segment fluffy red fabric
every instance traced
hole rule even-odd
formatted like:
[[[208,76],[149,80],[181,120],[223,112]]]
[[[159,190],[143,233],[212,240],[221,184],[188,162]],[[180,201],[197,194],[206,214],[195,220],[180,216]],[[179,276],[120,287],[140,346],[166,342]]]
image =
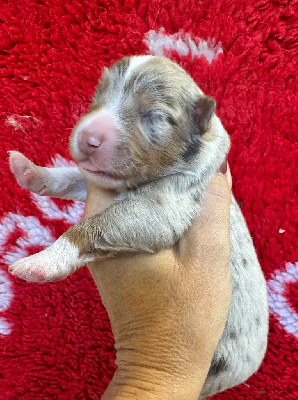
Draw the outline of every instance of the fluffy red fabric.
[[[297,2],[293,0],[184,0],[178,1],[152,0],[71,0],[16,0],[0,2],[0,104],[1,126],[0,172],[1,182],[0,217],[0,398],[4,400],[99,399],[115,371],[113,340],[108,318],[94,284],[85,267],[62,282],[40,285],[28,284],[7,274],[7,265],[18,258],[38,251],[49,244],[79,218],[82,208],[80,204],[33,197],[18,187],[7,165],[7,150],[17,149],[40,165],[63,164],[69,160],[67,146],[70,129],[87,108],[102,67],[124,56],[151,52],[166,55],[180,63],[194,78],[203,90],[217,99],[217,112],[231,136],[233,143],[229,159],[234,179],[234,192],[248,222],[267,281],[271,314],[268,352],[260,369],[248,382],[219,395],[213,399],[253,399],[288,400],[297,398],[294,374],[295,338],[298,334],[297,311],[297,241],[295,246],[295,219],[297,212],[293,192],[297,170],[296,122],[297,106],[296,90],[297,70]]]

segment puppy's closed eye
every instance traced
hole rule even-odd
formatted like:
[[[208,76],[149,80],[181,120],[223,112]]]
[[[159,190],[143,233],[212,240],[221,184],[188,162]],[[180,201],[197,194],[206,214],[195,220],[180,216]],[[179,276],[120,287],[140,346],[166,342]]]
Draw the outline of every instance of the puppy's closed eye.
[[[141,117],[141,122],[145,133],[149,140],[150,140],[154,143],[162,144],[165,140],[166,135],[165,134],[167,130],[171,127],[176,126],[177,124],[174,119],[171,115],[162,110],[154,109],[143,113]]]
[[[150,110],[142,114],[141,119],[142,124],[144,131],[148,138],[148,139],[154,141],[152,142],[158,141],[159,137],[161,134],[160,130],[166,122],[165,116],[163,114],[160,110]]]

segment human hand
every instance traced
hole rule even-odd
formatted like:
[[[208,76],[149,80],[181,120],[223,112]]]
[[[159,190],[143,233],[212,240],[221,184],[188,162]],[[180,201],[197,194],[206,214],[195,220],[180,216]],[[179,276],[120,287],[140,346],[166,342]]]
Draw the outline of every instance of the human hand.
[[[154,254],[131,254],[97,261],[89,264],[89,268],[96,283],[110,318],[117,352],[117,370],[102,399],[185,399],[189,400],[198,398],[209,369],[212,357],[224,329],[230,304],[232,289],[229,267],[230,250],[229,233],[229,213],[231,180],[229,170],[226,175],[219,173],[214,177],[209,186],[199,215],[185,235],[174,248]],[[113,201],[113,192],[98,193],[98,188],[89,187],[85,213],[85,218],[89,217],[109,206]]]

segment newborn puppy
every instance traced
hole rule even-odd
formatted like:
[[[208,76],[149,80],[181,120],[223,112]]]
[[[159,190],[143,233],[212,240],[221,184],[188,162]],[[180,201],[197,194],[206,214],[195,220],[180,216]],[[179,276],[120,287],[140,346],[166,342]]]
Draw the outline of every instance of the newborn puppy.
[[[229,137],[215,113],[215,101],[204,94],[186,72],[168,59],[150,56],[141,56],[122,59],[104,72],[95,92],[90,110],[78,123],[71,136],[70,145],[71,154],[78,164],[78,168],[44,168],[36,166],[18,152],[11,152],[10,165],[20,185],[39,194],[71,199],[86,200],[86,179],[102,187],[114,189],[116,193],[115,203],[99,214],[73,226],[52,245],[39,253],[15,262],[10,268],[11,272],[28,281],[41,282],[62,279],[83,265],[96,259],[126,252],[155,252],[174,245],[185,232],[198,213],[208,183],[226,157],[229,149]],[[266,350],[268,327],[268,313],[265,281],[261,271],[248,229],[236,201],[232,197],[231,212],[231,257],[230,266],[233,284],[233,298],[225,330],[214,355],[201,397],[209,396],[244,381],[258,369]]]

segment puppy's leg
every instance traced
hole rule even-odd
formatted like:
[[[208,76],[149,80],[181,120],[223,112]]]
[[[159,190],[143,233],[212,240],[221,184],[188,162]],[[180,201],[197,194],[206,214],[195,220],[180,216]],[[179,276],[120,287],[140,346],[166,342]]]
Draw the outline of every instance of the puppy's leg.
[[[198,211],[199,207],[199,201],[198,196],[190,196],[188,192],[179,195],[164,191],[161,197],[157,186],[155,191],[151,189],[146,193],[142,192],[129,193],[128,198],[112,205],[99,214],[78,223],[73,226],[58,239],[53,245],[39,253],[20,260],[11,265],[10,271],[22,278],[29,281],[39,282],[52,281],[64,278],[75,270],[89,262],[99,258],[111,256],[125,252],[155,252],[161,249],[169,247],[175,243],[185,231]]]
[[[45,196],[57,197],[66,199],[84,201],[86,200],[86,182],[80,173],[77,167],[70,167],[50,168],[37,166],[22,154],[16,151],[10,151],[10,157],[9,161],[11,170],[14,174],[19,185],[24,188],[40,195]]]

